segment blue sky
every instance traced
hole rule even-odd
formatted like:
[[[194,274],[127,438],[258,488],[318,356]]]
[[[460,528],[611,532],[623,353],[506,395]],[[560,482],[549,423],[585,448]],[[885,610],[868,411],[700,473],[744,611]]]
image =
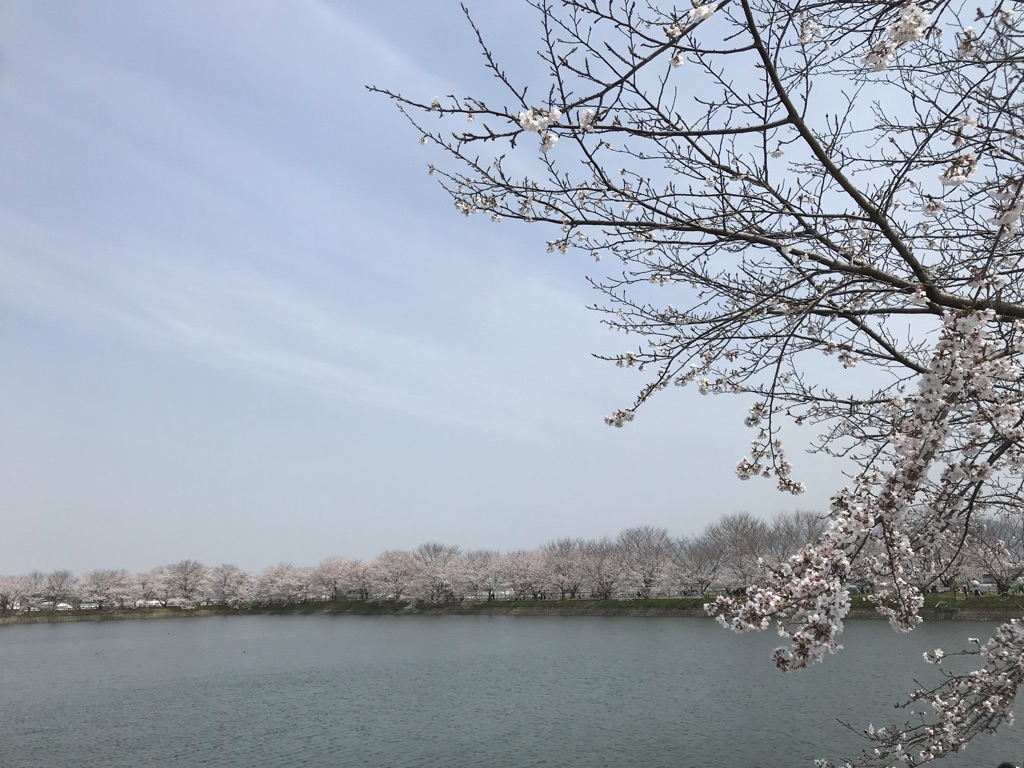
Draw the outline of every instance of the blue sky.
[[[643,380],[590,357],[620,345],[584,307],[595,299],[584,278],[600,265],[545,253],[547,229],[462,217],[425,171],[438,157],[385,100],[364,90],[369,82],[423,97],[486,93],[490,86],[457,2],[331,3],[317,2],[67,3],[14,0],[0,5],[0,466],[1,573],[107,567],[142,569],[188,557],[256,569],[282,560],[310,566],[328,555],[364,558],[434,540],[469,548],[530,549],[558,536],[600,537],[634,524],[664,525],[677,534],[696,532],[724,512],[822,508],[841,479],[836,469],[789,450],[809,493],[799,499],[778,494],[770,481],[739,482],[732,469],[749,446],[742,401],[669,391],[622,431],[605,427],[602,416],[628,404]],[[535,17],[526,4],[475,2],[479,23],[524,78],[537,77]]]

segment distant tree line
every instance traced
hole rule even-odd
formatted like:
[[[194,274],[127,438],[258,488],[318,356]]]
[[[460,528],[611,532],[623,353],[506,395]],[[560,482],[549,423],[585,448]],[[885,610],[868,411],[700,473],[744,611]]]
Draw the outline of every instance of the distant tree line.
[[[600,599],[649,598],[656,595],[705,597],[711,592],[740,592],[759,582],[767,571],[781,567],[793,551],[817,538],[826,522],[824,516],[813,511],[781,512],[768,522],[745,512],[722,516],[696,536],[672,537],[664,527],[642,526],[626,528],[613,539],[559,538],[531,551],[468,550],[431,541],[411,550],[388,550],[369,562],[330,556],[311,568],[280,563],[253,574],[233,564],[209,566],[191,559],[133,574],[124,569],[97,569],[78,577],[68,569],[0,577],[0,613],[16,610],[64,610],[74,608],[192,607],[205,602],[228,606],[285,604],[321,600],[397,601],[412,600],[439,602],[468,599]],[[1001,593],[1009,590],[1024,573],[1024,532],[999,518],[989,518],[973,527],[968,545],[946,561],[939,552],[925,588],[956,589],[979,584],[982,577]]]

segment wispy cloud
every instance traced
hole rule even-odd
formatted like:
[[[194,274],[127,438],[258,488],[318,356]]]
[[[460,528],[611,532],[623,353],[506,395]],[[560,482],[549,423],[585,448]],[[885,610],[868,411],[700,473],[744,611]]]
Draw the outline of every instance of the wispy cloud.
[[[429,321],[393,314],[386,305],[328,303],[314,291],[256,271],[218,265],[215,259],[167,252],[166,244],[148,243],[117,247],[36,227],[27,222],[8,218],[0,237],[0,301],[53,322],[101,333],[117,333],[144,345],[157,346],[254,377],[310,390],[329,399],[400,411],[430,421],[470,423],[523,435],[537,430],[537,394],[514,390],[481,362],[476,353],[449,339],[432,341]],[[487,405],[476,411],[474,406],[480,391],[488,392]],[[394,328],[396,322],[409,328],[403,333]]]
[[[318,2],[289,9],[290,25],[281,30],[265,8],[243,19],[209,8],[204,32],[182,30],[195,57],[211,65],[209,82],[184,79],[143,55],[138,68],[74,42],[53,60],[29,56],[26,78],[38,88],[20,88],[7,104],[34,167],[43,171],[38,194],[5,194],[0,203],[0,301],[53,322],[123,334],[138,343],[157,345],[260,378],[307,389],[327,398],[406,412],[422,419],[463,422],[520,435],[539,434],[542,423],[559,419],[556,403],[546,401],[542,372],[527,372],[508,382],[503,360],[529,336],[498,324],[497,312],[516,311],[529,328],[531,313],[574,310],[581,302],[509,268],[506,243],[471,231],[454,243],[438,230],[429,211],[386,157],[374,158],[375,173],[368,177],[364,143],[377,130],[357,108],[364,89],[345,70],[355,62],[372,62],[379,72],[413,77],[415,87],[445,87],[381,38]],[[343,82],[347,91],[332,98],[329,87]],[[302,83],[297,95],[278,83]],[[322,126],[335,124],[342,132],[331,136]],[[338,38],[351,44],[339,53]]]

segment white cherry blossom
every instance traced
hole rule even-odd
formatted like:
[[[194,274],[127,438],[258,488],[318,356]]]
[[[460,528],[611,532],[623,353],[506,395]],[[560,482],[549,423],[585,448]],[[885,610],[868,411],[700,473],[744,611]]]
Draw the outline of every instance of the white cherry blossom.
[[[690,19],[695,22],[700,22],[712,16],[718,10],[718,3],[707,3],[705,4],[696,6],[689,11]]]

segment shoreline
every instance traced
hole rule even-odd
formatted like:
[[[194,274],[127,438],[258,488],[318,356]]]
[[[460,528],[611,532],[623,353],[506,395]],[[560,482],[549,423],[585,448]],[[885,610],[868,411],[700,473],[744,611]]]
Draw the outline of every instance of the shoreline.
[[[646,600],[549,600],[429,603],[385,602],[317,602],[232,608],[221,606],[200,606],[194,609],[163,608],[112,609],[0,614],[0,626],[85,622],[270,615],[327,616],[518,616],[699,618],[713,620],[703,609],[703,599],[663,599],[653,598]],[[937,599],[932,595],[921,612],[924,621],[1003,621],[1024,616],[1024,598]],[[884,619],[860,598],[856,598],[846,620],[877,620]]]

